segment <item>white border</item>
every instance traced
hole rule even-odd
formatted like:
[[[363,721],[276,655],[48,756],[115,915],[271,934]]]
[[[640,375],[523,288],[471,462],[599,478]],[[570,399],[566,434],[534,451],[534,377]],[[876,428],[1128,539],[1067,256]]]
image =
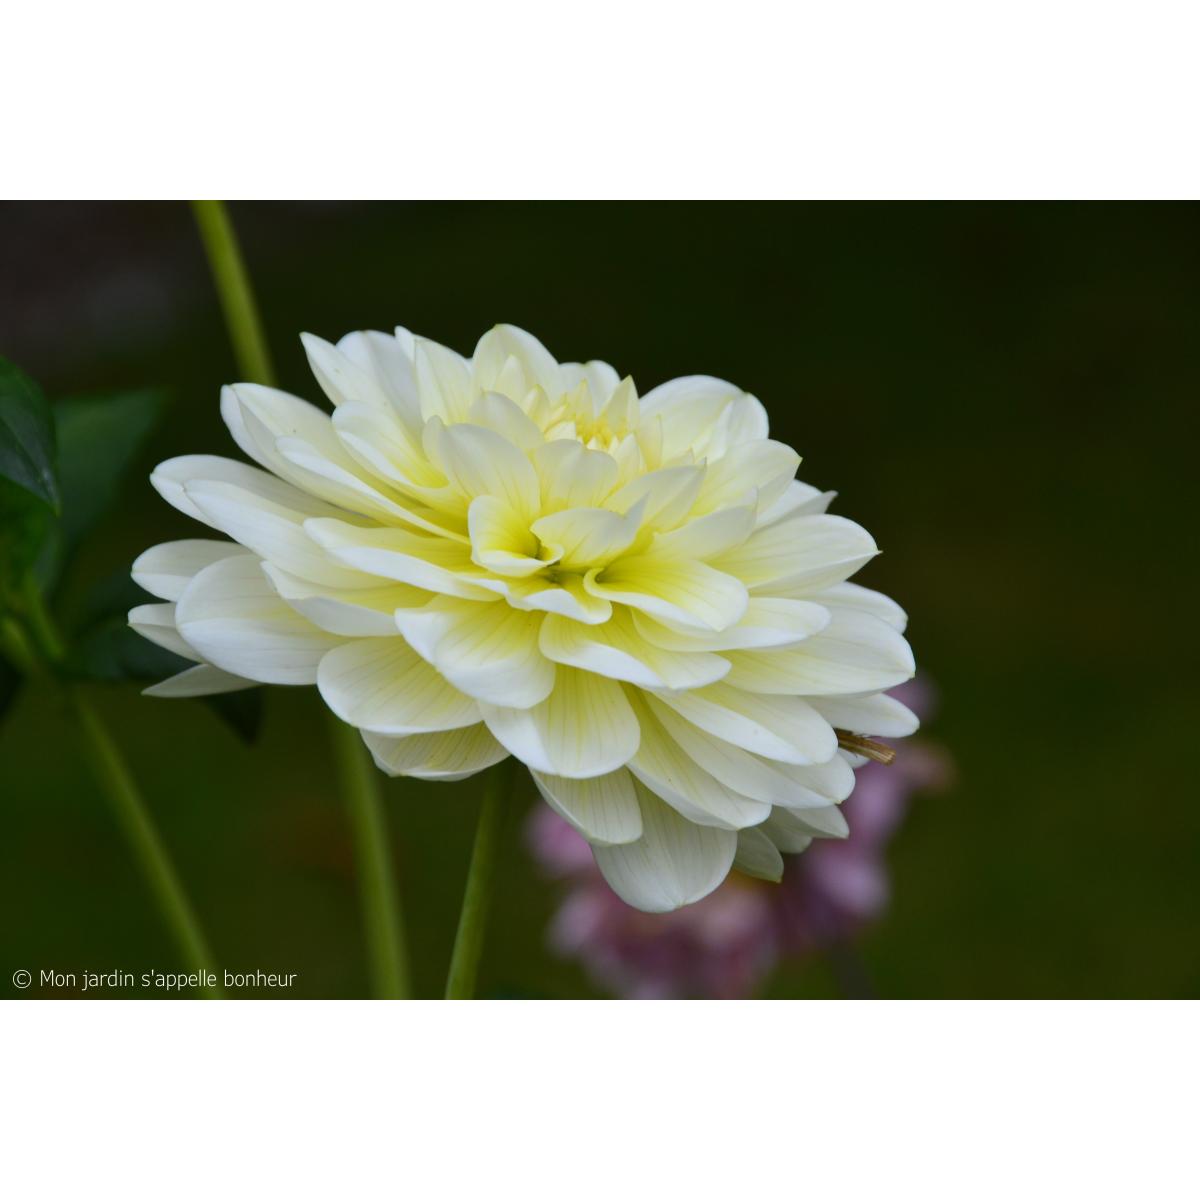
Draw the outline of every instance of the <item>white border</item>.
[[[0,1006],[5,1192],[20,1197],[91,1195],[353,1197],[685,1197],[730,1196],[1110,1197],[1195,1195],[1194,1082],[1200,1065],[1195,1006],[1187,1003],[964,1003],[790,1002],[705,1003],[14,1002]]]
[[[543,0],[406,4],[342,0],[337,5],[259,0],[210,0],[202,5],[165,5],[156,0],[44,0],[6,7],[0,101],[4,113],[3,192],[10,197],[177,198],[188,195],[309,198],[1195,197],[1200,191],[1200,165],[1195,150],[1197,7],[1183,0],[908,0],[797,1],[608,0],[602,5]]]

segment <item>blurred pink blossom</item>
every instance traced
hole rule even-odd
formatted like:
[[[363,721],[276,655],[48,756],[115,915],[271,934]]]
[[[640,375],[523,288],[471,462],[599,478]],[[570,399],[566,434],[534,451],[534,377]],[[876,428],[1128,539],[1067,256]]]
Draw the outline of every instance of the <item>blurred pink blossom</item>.
[[[884,852],[906,814],[911,794],[945,785],[950,773],[949,759],[941,749],[919,739],[906,741],[893,766],[868,763],[858,770],[856,789],[842,806],[851,830],[846,840],[817,840],[801,855],[789,856],[782,883],[772,884],[733,873],[714,893],[697,903],[666,914],[646,914],[624,904],[608,887],[595,866],[586,840],[547,807],[539,804],[532,814],[527,831],[531,851],[546,875],[564,881],[565,895],[548,931],[549,944],[560,956],[578,959],[599,988],[630,998],[740,998],[752,994],[783,956],[807,954],[846,941],[885,910],[891,894]],[[893,693],[922,716],[931,710],[930,688],[918,679]]]

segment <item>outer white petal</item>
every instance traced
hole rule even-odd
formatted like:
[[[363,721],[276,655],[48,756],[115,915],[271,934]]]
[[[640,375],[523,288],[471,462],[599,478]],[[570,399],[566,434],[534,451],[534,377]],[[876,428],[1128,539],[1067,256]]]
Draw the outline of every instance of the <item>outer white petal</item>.
[[[396,328],[394,335],[373,331],[352,332],[339,339],[336,348],[342,355],[378,381],[396,413],[407,429],[418,433],[422,422],[413,360],[415,340],[407,330]]]
[[[142,695],[159,698],[190,698],[237,691],[259,686],[256,682],[227,672],[208,664],[201,664],[190,668],[144,689]]]
[[[822,838],[844,839],[850,834],[849,826],[840,809],[836,805],[822,808],[810,808],[802,810],[775,809],[770,820],[770,831],[773,836],[780,830],[787,830],[796,835],[802,836],[806,835]]]
[[[541,627],[540,642],[542,652],[553,661],[647,688],[687,688],[702,687],[723,677],[729,670],[728,661],[713,654],[701,652],[682,653],[659,648],[640,637],[628,613],[616,612],[608,622],[591,626],[562,616],[548,615]]]
[[[606,775],[587,779],[570,779],[532,771],[536,785],[543,797],[552,808],[594,845],[610,845],[625,844],[637,840],[642,834],[642,820],[633,779],[627,770],[622,769]]]
[[[826,697],[814,698],[811,703],[834,727],[863,735],[889,737],[904,737],[916,732],[920,724],[916,715],[898,700],[888,695],[877,694],[865,697]]]
[[[779,883],[782,877],[784,866],[779,850],[768,834],[760,828],[752,828],[739,831],[737,849],[733,865],[734,869],[753,877]]]
[[[904,633],[907,623],[907,614],[894,600],[882,593],[848,582],[844,582],[827,589],[812,598],[816,601],[832,609],[850,609],[867,613],[884,621],[898,632]]]
[[[840,517],[824,514],[795,516],[757,530],[741,545],[714,559],[712,565],[740,579],[751,591],[774,595],[807,595],[843,581],[877,553],[875,542],[863,527]]]
[[[176,605],[172,603],[139,605],[128,612],[128,624],[136,632],[146,639],[179,656],[195,662],[203,661],[180,634],[177,628],[175,615]]]
[[[667,912],[701,899],[715,889],[727,876],[736,851],[737,835],[732,831],[698,826],[679,816],[670,806],[639,786],[638,796],[642,814],[643,836],[632,844],[594,848],[595,861],[609,884],[626,903],[647,912]]]
[[[259,469],[237,461],[213,455],[188,455],[165,460],[154,469],[149,481],[165,500],[187,516],[206,524],[213,524],[186,495],[185,489],[188,484],[201,480],[226,482],[250,491],[278,505],[297,511],[308,510],[309,515],[321,514],[332,515],[338,511],[313,499],[297,488]]]
[[[822,807],[845,798],[853,786],[853,773],[836,754],[829,764],[799,766],[761,757],[701,729],[685,719],[655,696],[646,696],[646,703],[666,732],[700,768],[727,788],[758,801],[791,808]]]
[[[162,599],[172,601],[178,600],[189,582],[201,569],[223,558],[251,553],[238,543],[201,539],[187,539],[157,545],[147,550],[136,559],[132,567],[132,577],[139,586]]]
[[[662,620],[702,631],[723,630],[735,625],[746,612],[749,597],[740,581],[703,563],[683,560],[661,560],[646,556],[636,556],[619,560],[602,571],[589,571],[584,578],[584,587],[592,595],[625,605]]]
[[[826,629],[796,646],[772,651],[731,651],[726,655],[734,665],[726,681],[732,686],[762,694],[810,696],[846,695],[887,690],[911,678],[916,671],[911,649],[903,637],[880,619],[865,613],[845,610],[834,613]]]
[[[824,629],[830,621],[830,613],[820,605],[805,601],[764,597],[750,597],[745,613],[737,624],[719,632],[701,632],[694,629],[675,628],[635,611],[633,615],[639,634],[648,641],[665,649],[722,651],[736,649],[762,649],[796,644]]]
[[[638,779],[686,818],[702,825],[728,829],[738,829],[760,823],[770,813],[770,805],[747,796],[739,790],[726,786],[699,766],[668,733],[642,700],[635,695],[633,701],[642,729],[638,752],[630,761],[629,768]]]
[[[641,519],[648,528],[660,531],[671,530],[680,524],[690,513],[704,480],[704,467],[684,464],[639,475],[607,498],[604,506],[620,513],[630,512],[641,503]]]
[[[397,633],[394,614],[398,608],[421,606],[429,601],[428,592],[402,584],[382,581],[383,586],[358,589],[332,589],[294,576],[268,562],[263,562],[262,567],[278,594],[292,607],[320,629],[347,637],[394,637]]]
[[[760,528],[771,525],[789,516],[824,514],[837,493],[832,491],[821,492],[812,486],[797,480],[792,480],[787,486],[780,497],[767,507],[760,507],[756,523]]]
[[[814,836],[805,825],[792,819],[792,813],[776,808],[761,829],[783,853],[794,854],[803,852],[810,846]]]
[[[827,762],[837,751],[836,735],[826,721],[802,699],[789,695],[759,695],[742,691],[725,681],[694,691],[661,693],[660,699],[687,720],[715,736],[767,758],[800,765]]]
[[[539,649],[539,630],[544,618],[540,613],[522,611],[503,604],[486,604],[449,598],[437,598],[423,608],[396,610],[395,623],[410,645],[459,690],[479,700],[514,708],[529,708],[545,700],[554,686],[557,668]]]
[[[366,731],[397,736],[462,728],[479,722],[479,711],[475,701],[454,688],[399,637],[388,641],[373,638],[348,642],[322,657],[316,680],[323,699],[339,718]]]
[[[258,682],[300,685],[312,683],[317,679],[317,666],[324,654],[343,643],[343,639],[318,629],[288,606],[275,592],[256,559],[247,555],[218,560],[197,574],[177,604],[175,616],[180,633],[201,658],[229,672]]]
[[[626,764],[637,750],[640,734],[639,724],[619,683],[567,667],[558,667],[554,689],[546,700],[528,710],[481,704],[482,715],[495,737],[532,770],[573,778],[590,778],[611,772]]]
[[[378,767],[390,776],[409,776],[446,782],[461,780],[479,772],[507,757],[508,753],[493,737],[482,722],[452,730],[397,738],[364,730],[362,736]]]

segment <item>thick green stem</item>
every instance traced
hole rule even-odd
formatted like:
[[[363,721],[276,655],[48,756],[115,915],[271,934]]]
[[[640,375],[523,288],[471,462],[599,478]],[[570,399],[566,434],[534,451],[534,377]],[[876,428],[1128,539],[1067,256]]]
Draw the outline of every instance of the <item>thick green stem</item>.
[[[273,386],[275,382],[274,371],[257,306],[228,212],[223,201],[196,201],[191,203],[205,248],[239,366],[247,381]]]
[[[361,895],[375,994],[379,998],[402,999],[410,996],[404,936],[397,893],[392,871],[379,773],[365,753],[358,731],[330,713],[329,719],[334,749],[355,841]]]
[[[505,813],[513,776],[513,759],[508,759],[492,769],[486,780],[483,803],[475,838],[445,993],[446,999],[470,999],[474,997]]]
[[[388,845],[378,775],[358,733],[329,714],[341,787],[355,836],[365,923],[376,992],[381,996],[404,997],[409,994],[409,979],[402,922]],[[277,382],[254,295],[228,211],[223,201],[192,201],[193,210],[202,237],[238,363],[246,381],[272,386]]]
[[[193,911],[136,786],[116,746],[90,703],[77,687],[67,687],[68,700],[81,732],[84,752],[94,776],[112,807],[190,971],[201,974],[200,992],[208,998],[222,998],[215,963]]]
[[[207,998],[222,998],[215,963],[195,915],[136,784],[117,747],[86,695],[75,685],[64,686],[67,703],[79,729],[83,751],[91,771],[123,831],[189,970],[199,975],[198,990]],[[41,661],[56,663],[63,657],[64,644],[37,588],[29,581],[23,592],[23,612],[41,655],[40,661],[29,649],[17,625],[5,631],[15,648],[23,645],[27,669],[43,670]]]

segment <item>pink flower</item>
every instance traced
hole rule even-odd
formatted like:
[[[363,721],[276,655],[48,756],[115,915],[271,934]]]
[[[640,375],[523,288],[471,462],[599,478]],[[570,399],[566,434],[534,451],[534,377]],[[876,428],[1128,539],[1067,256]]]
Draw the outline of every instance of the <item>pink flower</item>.
[[[852,831],[846,840],[818,840],[802,855],[789,856],[781,885],[766,883],[735,873],[717,890],[696,904],[666,914],[647,914],[627,906],[608,887],[596,868],[586,841],[550,809],[539,806],[530,817],[528,837],[532,853],[547,875],[566,881],[565,897],[547,932],[551,947],[560,955],[580,961],[598,987],[629,998],[711,997],[736,999],[751,994],[785,955],[800,955],[847,940],[886,909],[890,890],[885,858],[887,843],[906,815],[910,794],[943,785],[951,773],[945,755],[931,745],[909,742],[891,767],[869,762],[859,769],[855,791],[842,807]],[[898,698],[920,713],[930,710],[928,688],[916,680],[896,692]]]

